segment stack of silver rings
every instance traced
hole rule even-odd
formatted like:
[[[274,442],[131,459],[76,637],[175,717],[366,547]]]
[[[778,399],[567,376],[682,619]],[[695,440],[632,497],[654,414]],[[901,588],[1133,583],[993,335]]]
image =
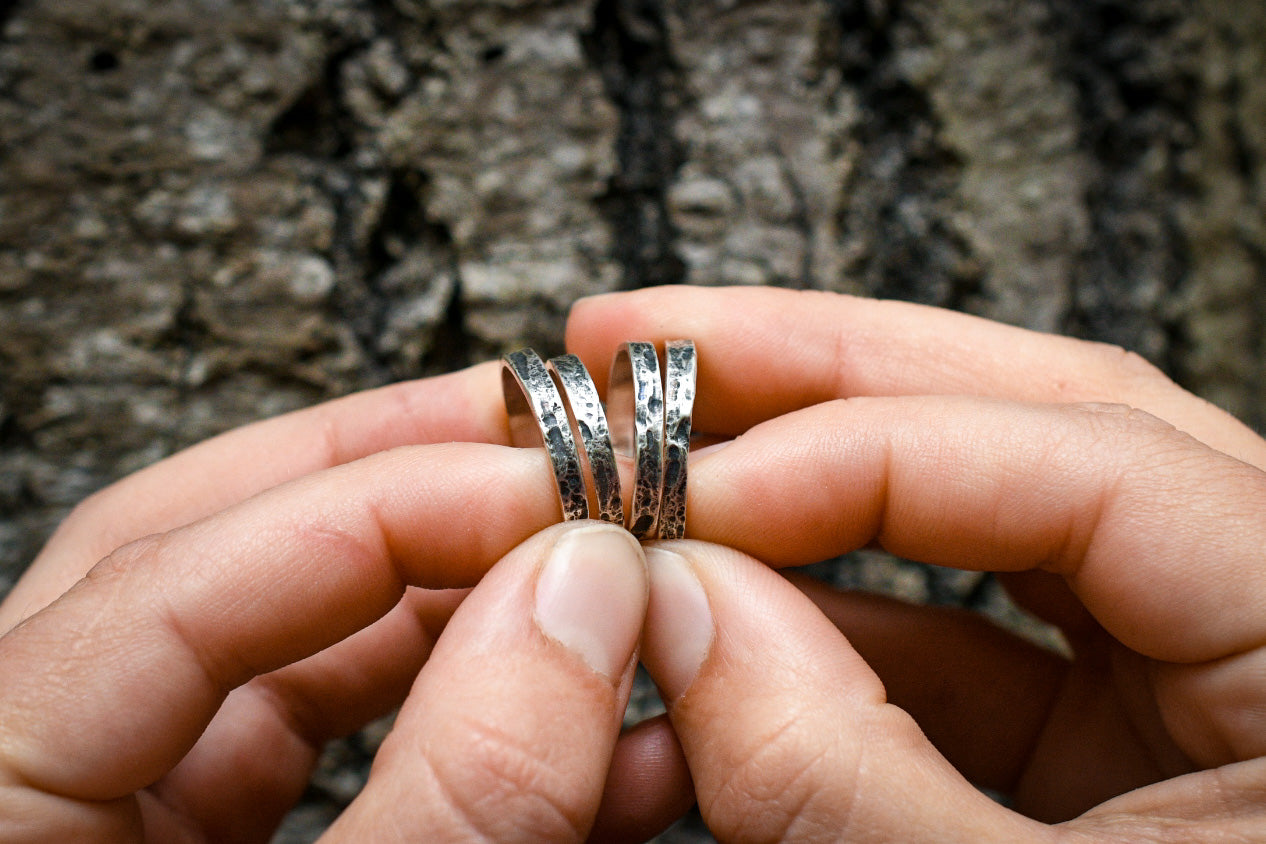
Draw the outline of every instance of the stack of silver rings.
[[[530,348],[508,354],[502,358],[502,383],[513,445],[520,447],[545,447],[553,466],[564,520],[595,518],[624,526],[639,539],[678,539],[685,535],[687,467],[698,368],[695,344],[687,339],[666,342],[663,370],[653,343],[632,341],[620,345],[612,362],[606,408],[584,364],[574,355],[557,356],[546,362]],[[625,508],[616,459],[617,452],[632,459],[632,490]]]

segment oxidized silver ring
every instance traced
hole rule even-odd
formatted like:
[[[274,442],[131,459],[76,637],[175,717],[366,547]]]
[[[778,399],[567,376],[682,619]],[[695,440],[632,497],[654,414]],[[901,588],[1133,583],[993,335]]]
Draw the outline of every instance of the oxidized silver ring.
[[[583,471],[564,402],[545,364],[533,350],[526,349],[505,355],[502,359],[502,386],[510,425],[511,441],[517,447],[545,446],[555,475],[564,520],[587,519],[589,510]]]
[[[663,482],[664,403],[658,358],[654,344],[634,341],[621,344],[612,363],[608,392],[608,408],[615,450],[632,457],[634,464],[633,488],[626,528],[639,540],[656,539]]]
[[[663,488],[658,526],[658,536],[662,539],[679,539],[685,536],[687,479],[687,466],[691,439],[692,413],[696,393],[698,365],[695,344],[689,340],[675,340],[665,343],[665,410],[664,473]]]
[[[569,420],[583,447],[580,456],[593,483],[594,496],[591,502],[596,508],[598,519],[623,526],[624,516],[618,471],[607,419],[598,392],[588,371],[578,357],[568,354],[551,359],[546,366],[564,396]]]

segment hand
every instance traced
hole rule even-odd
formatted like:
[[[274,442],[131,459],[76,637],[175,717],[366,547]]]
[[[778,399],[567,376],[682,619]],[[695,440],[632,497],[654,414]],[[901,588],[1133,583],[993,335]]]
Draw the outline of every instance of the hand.
[[[582,839],[593,824],[651,835],[626,821],[664,825],[690,804],[688,783],[678,779],[680,752],[662,719],[616,739],[631,679],[647,590],[642,556],[624,531],[587,522],[544,529],[559,517],[552,477],[543,453],[508,448],[496,365],[437,379],[394,386],[232,432],[147,469],[90,499],[69,518],[0,611],[0,738],[0,841],[266,840],[304,788],[323,742],[389,711],[407,698],[363,792],[327,836],[334,841],[432,840],[467,836]],[[663,786],[664,801],[635,787],[645,773]],[[489,444],[407,445],[461,439]]]
[[[482,367],[449,378],[390,388],[235,432],[143,472],[91,500],[71,518],[0,612],[0,630],[47,605],[115,545],[162,532],[112,555],[75,589],[0,641],[0,774],[6,783],[0,814],[28,824],[6,838],[118,838],[117,822],[161,840],[190,835],[263,839],[302,787],[322,738],[354,728],[402,699],[456,601],[450,596],[378,581],[374,565],[340,568],[348,520],[372,516],[381,566],[421,586],[470,586],[493,560],[558,516],[549,474],[542,457],[490,446],[413,447],[357,461],[364,455],[405,443],[459,439],[506,440],[494,368]],[[984,801],[927,744],[902,711],[881,703],[882,686],[820,613],[755,561],[735,552],[682,542],[679,557],[655,558],[646,658],[669,697],[710,824],[738,840],[799,822],[890,838],[1035,836],[1039,828]],[[691,532],[782,564],[808,561],[875,538],[909,555],[986,567],[991,548],[1006,568],[1068,564],[1073,555],[1040,557],[1056,526],[1099,515],[1093,558],[1107,560],[1159,515],[1124,493],[1148,493],[1147,475],[1114,453],[1110,436],[1080,464],[1059,447],[1076,441],[1061,412],[964,402],[957,416],[934,399],[896,404],[873,400],[790,413],[699,464],[692,478]],[[601,314],[656,321],[666,335],[695,336],[737,368],[705,364],[701,423],[728,435],[802,404],[866,391],[826,344],[769,383],[759,365],[762,335],[779,351],[778,315],[830,337],[849,337],[880,392],[926,393],[945,374],[962,379],[961,391],[1032,398],[1031,371],[1014,379],[988,362],[991,348],[1049,367],[1065,398],[1121,398],[1165,414],[1224,450],[1260,460],[1261,444],[1245,429],[1134,364],[1113,376],[1114,352],[903,306],[830,299],[835,309],[798,318],[774,292],[731,292],[734,298],[772,296],[773,331],[717,334],[731,314],[720,306],[694,328],[653,301],[664,293],[589,303],[578,311],[574,332],[641,334],[636,319],[611,333]],[[1010,759],[1027,772],[1058,773],[1068,757],[1028,755],[1015,739],[1038,733],[1059,749],[1057,724],[1087,729],[1079,750],[1126,722],[1148,724],[1130,705],[1084,724],[1062,695],[1080,669],[1094,703],[1135,702],[1126,652],[1063,591],[1049,595],[1019,579],[1029,605],[1062,622],[1080,648],[1072,669],[969,621],[853,596],[817,595],[906,707],[964,771],[981,783]],[[426,667],[404,712],[449,711],[452,721],[420,727],[405,713],[368,789],[334,834],[405,836],[454,821],[452,795],[427,800],[430,739],[469,712],[445,710],[432,689],[462,690],[472,651],[487,653],[483,617],[510,609],[525,648],[541,647],[522,600],[548,539],[514,554],[461,612]],[[673,816],[690,797],[679,749],[661,721],[620,738],[578,743],[558,775],[578,797],[561,812],[580,837],[597,801],[595,756],[613,753],[595,829],[602,835],[634,819],[646,833]],[[1221,793],[1177,779],[1178,798],[1149,789],[1153,802],[1113,807],[1123,836],[1138,835],[1158,816],[1208,822],[1213,793],[1226,824],[1247,818],[1255,771],[1250,763],[1217,775]],[[562,834],[522,806],[544,804],[530,753],[481,766],[478,752],[470,759],[502,788],[477,817]],[[1008,481],[1020,494],[995,524],[967,511],[952,525],[932,504],[974,501],[985,514]],[[997,443],[975,440],[990,417],[1011,437],[1017,411],[1035,413],[1037,445],[1017,436],[999,461]],[[487,710],[526,723],[520,748],[545,752],[554,745],[536,700],[520,711]],[[1035,509],[1023,469],[1035,462],[1057,481],[1021,542],[1015,525]],[[1120,469],[1106,512],[1072,507],[1068,498],[1106,483],[1103,466]],[[1087,799],[1075,789],[1015,787],[1017,806],[1041,816],[1041,799]],[[1190,529],[1133,578],[1144,581],[1203,539]],[[1180,740],[1164,724],[1137,743],[1161,760]],[[1128,627],[1155,610],[1155,590],[1144,590],[1120,616]],[[1247,527],[1206,570],[1237,572]],[[924,371],[884,365],[920,347],[935,351]],[[1096,778],[1076,772],[1100,791],[1127,788],[1136,771]],[[1244,607],[1256,588],[1246,572],[1239,582],[1228,608]],[[1155,722],[1169,691],[1145,677]],[[1194,690],[1194,712],[1233,723]],[[869,329],[899,329],[913,347],[894,345]],[[1223,490],[1245,480],[1244,466],[1213,456],[1234,468]],[[979,456],[979,477],[947,471]],[[1072,585],[1093,599],[1104,577]],[[1227,696],[1243,715],[1261,698]],[[1125,416],[1120,441],[1135,439],[1137,419]],[[771,459],[803,474],[769,472]],[[707,308],[714,293],[685,292]],[[1152,424],[1151,434],[1193,446]],[[1094,413],[1093,435],[1112,434]],[[581,699],[594,675],[579,673]]]
[[[1132,841],[1249,840],[1262,836],[1266,786],[1266,565],[1266,444],[1242,424],[1176,387],[1143,361],[1114,348],[1031,333],[925,307],[765,289],[702,290],[676,287],[586,300],[573,309],[568,342],[598,376],[621,339],[692,337],[701,349],[696,428],[737,440],[692,465],[689,534],[695,541],[665,544],[649,553],[652,589],[642,658],[666,697],[705,819],[722,840],[1013,841],[1063,838]],[[906,557],[942,565],[999,571],[1019,603],[1064,630],[1073,659],[1034,648],[966,613],[919,607],[780,578],[766,568],[811,562],[873,543]],[[1006,792],[1015,811],[986,800],[969,782]]]

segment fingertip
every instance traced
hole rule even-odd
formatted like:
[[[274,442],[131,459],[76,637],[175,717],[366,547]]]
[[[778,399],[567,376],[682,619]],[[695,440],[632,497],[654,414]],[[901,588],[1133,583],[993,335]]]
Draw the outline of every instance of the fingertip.
[[[659,344],[664,338],[664,331],[670,325],[681,325],[684,320],[692,319],[698,309],[691,303],[701,290],[679,285],[670,285],[601,294],[580,299],[573,303],[568,316],[565,335],[567,349],[582,358],[591,369],[600,390],[605,388],[607,374],[605,370],[617,345],[626,340],[650,340]]]
[[[392,734],[382,746],[363,799],[354,804],[356,819],[375,818],[386,802],[412,822],[429,824],[431,838],[462,837],[473,823],[488,840],[571,840],[592,825],[619,732],[646,606],[648,587],[641,548],[623,528],[591,520],[553,524],[510,551],[480,580],[449,621],[399,713]]]
[[[714,622],[706,591],[686,557],[664,545],[648,547],[645,552],[650,586],[650,594],[643,637],[643,659],[666,700],[673,701],[684,695],[698,675],[711,649],[715,636]]]
[[[570,306],[567,321],[569,325],[574,321],[584,319],[589,313],[601,308],[606,304],[613,302],[628,294],[623,291],[611,292],[587,295],[575,300]]]
[[[613,681],[620,681],[628,667],[642,627],[649,593],[645,560],[640,546],[628,532],[618,527],[599,522],[579,522],[562,528],[538,575],[535,592],[534,617],[542,633],[578,655],[589,667]]]
[[[978,833],[996,827],[1001,835],[987,840],[1032,840],[1012,835],[1021,821],[983,797],[939,756],[909,716],[887,702],[881,681],[830,621],[798,589],[757,560],[722,546],[686,540],[647,549],[652,591],[643,651],[644,662],[670,703],[669,715],[687,760],[705,821],[719,840],[789,840],[819,830],[830,837],[922,841],[921,831],[944,828],[954,840],[985,840]],[[698,653],[688,660],[683,654],[698,646],[701,612],[681,612],[696,590],[704,595],[717,631],[697,671]],[[684,684],[685,696],[671,698]]]
[[[608,307],[650,299],[663,295],[669,291],[682,291],[695,289],[680,285],[659,285],[632,290],[616,291],[595,294],[582,297],[573,302],[569,312],[568,322],[583,317],[587,317]]]
[[[574,301],[569,309],[566,325],[565,337],[568,349],[572,348],[573,340],[581,340],[583,335],[579,332],[587,333],[596,325],[602,325],[610,321],[613,315],[621,310],[627,304],[636,300],[637,296],[645,293],[645,289],[637,291],[619,291],[586,296]]]

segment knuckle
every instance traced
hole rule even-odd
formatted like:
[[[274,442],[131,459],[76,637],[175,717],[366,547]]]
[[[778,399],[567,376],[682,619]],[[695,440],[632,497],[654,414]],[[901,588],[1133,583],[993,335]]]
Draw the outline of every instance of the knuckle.
[[[1137,465],[1145,465],[1166,455],[1172,458],[1196,456],[1207,451],[1205,447],[1167,421],[1147,411],[1129,405],[1096,403],[1079,405],[1075,408],[1085,413],[1097,437],[1111,453],[1132,453],[1138,458]]]
[[[135,539],[116,548],[105,556],[85,574],[87,580],[103,581],[119,576],[145,562],[162,556],[168,543],[167,534],[157,533]]]
[[[564,842],[585,840],[591,818],[585,790],[579,787],[575,776],[568,774],[567,748],[536,746],[515,737],[502,728],[469,716],[459,728],[464,740],[453,747],[452,754],[440,753],[430,760],[446,813],[485,840],[507,840]]]
[[[1131,404],[1119,402],[1086,401],[1057,406],[1055,410],[1069,424],[1062,426],[1062,437],[1071,437],[1085,442],[1087,437],[1113,450],[1124,448],[1135,450],[1141,441],[1169,442],[1186,438],[1172,424]],[[1061,438],[1056,438],[1061,448],[1069,445]]]
[[[1178,433],[1173,425],[1147,411],[1122,403],[1094,402],[1084,402],[1071,406],[1074,410],[1082,412],[1098,429],[1101,435],[1115,439],[1136,437],[1141,434],[1167,437]]]
[[[316,519],[297,521],[291,525],[282,524],[275,527],[277,542],[306,549],[311,554],[330,560],[338,560],[343,566],[369,574],[377,574],[384,566],[384,561],[393,559],[387,536],[388,532],[376,508],[368,502],[363,502],[360,513],[348,518],[348,524],[341,525],[330,519],[324,523]],[[403,592],[403,582],[400,587]]]
[[[1094,446],[1080,457],[1085,472],[1097,476],[1104,495],[1098,500],[1098,512],[1104,512],[1124,494],[1162,493],[1172,484],[1181,483],[1188,473],[1174,470],[1197,466],[1208,457],[1208,450],[1168,423],[1143,410],[1125,406],[1098,407],[1089,408],[1090,437]]]

